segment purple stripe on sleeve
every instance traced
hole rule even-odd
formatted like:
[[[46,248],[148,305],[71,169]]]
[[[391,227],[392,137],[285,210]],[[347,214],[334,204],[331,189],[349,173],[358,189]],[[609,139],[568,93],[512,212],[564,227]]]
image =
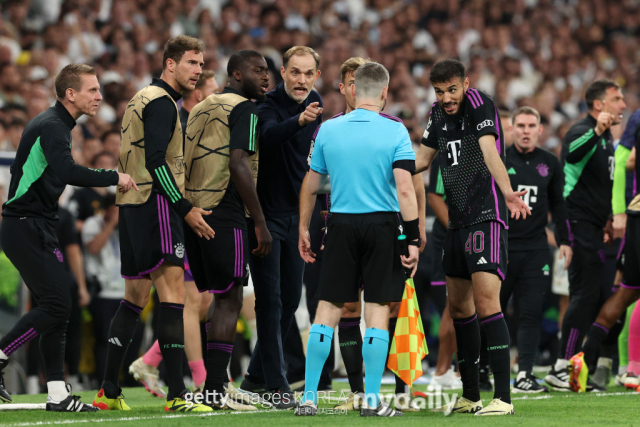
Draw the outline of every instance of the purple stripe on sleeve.
[[[480,105],[483,105],[484,103],[483,99],[482,101],[482,96],[480,94],[477,89],[473,88],[474,89],[470,89],[474,94],[477,98],[479,102]]]
[[[478,106],[478,104],[477,102],[473,96],[471,91],[469,89],[467,92],[467,96],[473,107],[475,110]]]
[[[573,248],[574,236],[571,227],[570,222],[567,218],[566,223],[568,231],[568,237],[571,245]]]
[[[627,289],[637,290],[640,289],[640,286],[634,286],[628,285],[624,283],[621,283],[620,286]]]

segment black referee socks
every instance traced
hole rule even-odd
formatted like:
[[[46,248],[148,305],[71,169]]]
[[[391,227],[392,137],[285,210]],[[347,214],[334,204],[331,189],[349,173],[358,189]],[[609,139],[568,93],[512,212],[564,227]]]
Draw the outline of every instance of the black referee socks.
[[[340,350],[346,369],[350,386],[352,392],[364,392],[363,377],[362,339],[360,328],[361,317],[354,318],[341,318],[338,324],[338,335]]]
[[[458,350],[458,364],[463,384],[463,397],[473,402],[480,401],[479,382],[479,368],[478,364],[480,355],[480,330],[477,315],[466,318],[454,319],[453,323],[454,325]]]
[[[510,351],[509,353],[510,339],[508,329],[502,312],[498,312],[486,317],[480,319],[480,323],[486,335],[487,341],[487,348],[489,356],[489,363],[494,376],[495,383],[494,386],[494,398],[498,398],[507,403],[511,403],[510,392]]]
[[[158,337],[160,348],[167,371],[167,375],[168,391],[167,400],[175,399],[183,392],[185,388],[182,369],[183,363],[184,347],[183,304],[173,303],[161,302],[159,306]]]
[[[119,377],[123,361],[130,343],[133,337],[138,320],[143,308],[123,299],[115,315],[112,320],[108,336],[108,340],[107,355],[104,376],[104,380],[101,387],[105,390],[106,397],[111,399],[116,398],[120,394],[119,387]]]

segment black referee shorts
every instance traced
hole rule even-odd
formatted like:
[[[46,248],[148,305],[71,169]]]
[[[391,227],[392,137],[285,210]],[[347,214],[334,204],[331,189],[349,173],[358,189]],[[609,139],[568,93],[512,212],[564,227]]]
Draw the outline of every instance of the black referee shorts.
[[[366,214],[331,214],[328,222],[319,287],[316,295],[317,299],[335,303],[358,302],[361,283],[363,285],[365,302],[385,303],[401,300],[404,288],[405,274],[401,262],[398,241],[400,220],[397,213],[383,212]]]
[[[183,226],[183,220],[169,205],[168,201],[161,194],[153,194],[145,204],[138,206],[125,206],[119,208],[119,233],[121,257],[121,276],[126,279],[141,279],[146,277],[166,262],[179,266],[184,269],[185,253]]]
[[[215,238],[209,240],[200,237],[185,223],[185,238],[190,270],[199,292],[223,293],[235,286],[244,286],[248,285],[250,251],[247,231],[231,227],[211,226],[215,231]]]
[[[443,263],[446,276],[470,280],[473,273],[480,271],[492,273],[504,280],[507,270],[507,232],[498,221],[487,221],[458,229],[449,229],[445,242]]]

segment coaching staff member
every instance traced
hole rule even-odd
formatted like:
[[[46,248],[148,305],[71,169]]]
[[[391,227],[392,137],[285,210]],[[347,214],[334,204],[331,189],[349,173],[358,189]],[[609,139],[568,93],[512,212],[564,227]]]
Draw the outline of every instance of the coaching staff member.
[[[290,388],[285,376],[282,344],[288,332],[301,296],[304,262],[298,255],[298,207],[300,188],[308,166],[307,159],[313,134],[322,121],[322,101],[320,95],[312,88],[320,73],[318,68],[320,57],[313,49],[303,46],[294,46],[284,54],[281,72],[284,81],[268,94],[266,101],[258,106],[260,134],[260,156],[257,189],[267,226],[273,238],[271,253],[263,257],[251,256],[251,270],[255,291],[258,340],[252,356],[247,375],[241,386],[241,390],[248,392],[270,391],[275,405],[280,408],[292,407],[296,404],[290,393]],[[256,247],[265,236],[256,236],[254,224],[248,224],[250,247]]]
[[[0,231],[0,244],[10,260],[18,270],[39,306],[22,317],[0,342],[0,401],[10,402],[11,398],[3,383],[2,370],[8,363],[8,356],[22,346],[38,336],[47,381],[48,395],[46,410],[64,412],[92,412],[98,410],[81,402],[77,396],[70,396],[65,386],[64,376],[65,337],[71,306],[71,294],[56,231],[58,200],[67,184],[88,187],[106,187],[118,184],[122,193],[137,187],[129,175],[114,171],[94,170],[75,164],[71,154],[71,131],[76,124],[76,120],[83,115],[95,116],[102,97],[95,70],[86,64],[70,64],[63,68],[55,79],[56,104],[31,120],[23,132],[13,165],[8,200],[3,207],[3,219]]]
[[[417,204],[411,174],[415,169],[415,157],[408,132],[402,124],[380,116],[380,112],[386,100],[390,75],[382,65],[372,62],[360,66],[355,73],[355,85],[349,89],[356,92],[357,108],[349,114],[329,121],[319,130],[311,163],[306,191],[301,194],[302,207],[312,205],[308,200],[320,192],[326,192],[331,177],[332,198],[331,217],[328,222],[324,258],[318,292],[319,304],[308,340],[303,405],[296,410],[296,415],[315,415],[317,411],[317,386],[322,369],[330,350],[334,330],[340,319],[344,303],[359,301],[360,284],[364,283],[365,320],[368,328],[365,332],[362,351],[365,368],[365,402],[360,410],[362,416],[397,416],[403,414],[388,407],[378,396],[389,344],[389,302],[401,300],[404,280],[403,266],[412,270],[412,276],[417,266],[420,238]],[[398,218],[398,211],[402,214],[404,230],[410,244],[408,257],[401,256],[396,240],[403,229]],[[306,262],[313,262],[309,234],[304,232],[300,239],[300,255]],[[308,228],[311,213],[306,209],[300,223]]]
[[[611,233],[603,231],[611,228],[612,194],[615,161],[611,126],[620,123],[626,105],[619,86],[611,80],[597,80],[586,89],[585,98],[589,111],[586,117],[572,126],[564,138],[563,153],[565,180],[564,192],[571,229],[574,235],[573,260],[569,268],[569,280],[570,302],[563,320],[559,355],[554,367],[544,379],[554,389],[569,390],[569,359],[580,350],[585,334],[600,309],[600,285],[604,267],[603,242],[612,238]],[[623,224],[613,224],[614,228],[625,229]]]

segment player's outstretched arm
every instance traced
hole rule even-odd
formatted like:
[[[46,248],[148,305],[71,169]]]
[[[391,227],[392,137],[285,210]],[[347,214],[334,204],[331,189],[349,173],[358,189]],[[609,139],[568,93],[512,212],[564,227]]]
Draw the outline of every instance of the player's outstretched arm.
[[[257,248],[253,249],[252,253],[259,257],[264,257],[271,251],[272,241],[272,237],[266,225],[265,219],[258,197],[249,162],[249,153],[243,149],[232,149],[230,153],[229,167],[231,179],[234,183],[241,198],[248,210],[254,222],[256,235],[258,242]]]
[[[416,155],[416,172],[421,173],[428,169],[431,164],[437,153],[436,149],[429,147],[421,143],[418,153]]]
[[[527,191],[514,192],[511,186],[507,171],[496,148],[496,140],[494,135],[489,134],[483,136],[478,140],[482,151],[485,162],[489,171],[502,192],[508,207],[511,213],[511,218],[519,219],[521,215],[524,220],[527,215],[531,215],[531,211],[521,198]]]

